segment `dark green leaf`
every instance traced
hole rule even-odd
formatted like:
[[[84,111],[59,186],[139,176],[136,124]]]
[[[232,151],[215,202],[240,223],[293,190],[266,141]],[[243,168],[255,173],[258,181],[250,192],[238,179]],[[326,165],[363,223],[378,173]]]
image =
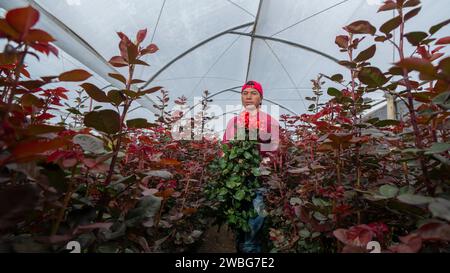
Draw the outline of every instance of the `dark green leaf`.
[[[354,62],[362,62],[370,59],[375,55],[376,51],[376,45],[372,45],[372,46],[365,50],[359,53],[357,57],[354,60]]]
[[[146,81],[139,79],[133,79],[131,82],[131,84],[136,84],[143,83]]]
[[[261,174],[261,173],[259,168],[257,167],[258,168],[253,168],[252,170],[252,174],[257,177],[262,175]]]
[[[394,126],[399,124],[400,122],[397,120],[390,120],[386,119],[388,120],[383,120],[377,121],[374,125],[374,126],[379,127]]]
[[[149,94],[154,93],[158,91],[164,87],[160,86],[155,86],[157,87],[153,87],[149,89],[141,91],[139,91],[139,95]]]
[[[121,91],[117,90],[112,90],[108,92],[108,95],[107,95],[111,103],[112,103],[116,106],[119,106],[126,98]]]
[[[397,66],[394,66],[389,69],[389,73],[392,75],[396,75],[399,76],[403,75],[403,70],[402,68]]]
[[[131,62],[130,63],[130,64],[141,65],[146,66],[150,66],[149,64],[141,60],[136,59],[135,61]]]
[[[3,185],[0,189],[0,230],[5,230],[11,228],[17,229],[16,225],[26,219],[36,208],[40,199],[39,196],[40,191],[38,187],[31,184],[32,183],[28,183],[23,185]],[[15,238],[17,236],[11,236],[11,238]],[[4,247],[3,250],[7,250]]]
[[[67,111],[73,114],[78,115],[82,115],[82,113],[78,110],[74,108],[68,108]]]
[[[431,148],[427,149],[425,153],[426,154],[428,155],[433,154],[437,154],[445,152],[449,150],[450,150],[450,143],[434,143]]]
[[[130,98],[134,99],[138,97],[138,93],[137,91],[127,90],[121,90],[121,92],[122,92]]]
[[[342,82],[343,80],[343,75],[341,74],[336,74],[332,76],[331,79],[332,80],[336,82]]]
[[[100,89],[96,86],[90,83],[83,83],[81,86],[88,94],[92,99],[98,102],[108,103],[110,101],[107,95]]]
[[[384,185],[379,188],[379,190],[380,194],[386,197],[391,198],[395,197],[399,191],[398,187],[397,187],[394,185]]]
[[[342,61],[337,62],[341,65],[346,67],[350,69],[352,68],[356,68],[356,63],[354,62],[346,61],[344,60],[340,60]]]
[[[433,100],[432,100],[434,104],[438,104],[442,105],[447,104],[450,98],[450,91],[445,92],[441,93],[440,94],[433,98]]]
[[[358,79],[369,87],[379,87],[385,84],[388,80],[384,75],[378,68],[374,67],[365,67],[361,69],[361,70],[358,74]]]
[[[243,200],[245,196],[245,192],[243,190],[239,190],[235,193],[234,198],[239,201]]]
[[[433,215],[435,217],[441,218],[447,220],[445,221],[450,221],[450,201],[443,198],[436,198],[434,201],[429,204],[428,208],[429,210]],[[447,233],[447,237],[450,237],[448,235]]]
[[[133,129],[145,128],[149,127],[149,124],[147,120],[143,118],[137,118],[135,119],[127,120],[126,123],[128,128],[135,128]]]
[[[404,18],[405,18],[405,22],[406,21],[412,18],[418,14],[420,12],[421,8],[422,7],[418,7],[418,8],[412,10],[406,14]]]
[[[46,164],[41,172],[44,176],[46,176],[50,186],[53,187],[60,192],[64,192],[67,190],[68,184],[68,180],[64,171],[58,165],[54,164]]]
[[[108,134],[114,134],[120,131],[120,116],[116,111],[112,110],[102,110],[100,111],[93,111],[89,113],[85,116],[84,123],[87,127],[91,127],[99,131],[104,132]]]
[[[335,88],[331,88],[333,87],[329,88],[327,91],[327,94],[334,97],[340,97],[342,96],[342,92]]]
[[[430,28],[429,33],[432,35],[439,31],[440,29],[449,24],[450,24],[450,19],[446,20]]]
[[[380,31],[386,34],[388,34],[392,31],[398,27],[399,27],[402,22],[402,18],[401,16],[397,16],[393,18],[384,23],[380,28]]]
[[[411,32],[406,34],[405,35],[405,36],[410,43],[410,44],[414,46],[418,46],[424,39],[428,37],[428,34],[424,32]]]
[[[397,197],[398,200],[404,203],[412,205],[423,205],[433,201],[433,198],[419,195],[407,194],[402,194]]]

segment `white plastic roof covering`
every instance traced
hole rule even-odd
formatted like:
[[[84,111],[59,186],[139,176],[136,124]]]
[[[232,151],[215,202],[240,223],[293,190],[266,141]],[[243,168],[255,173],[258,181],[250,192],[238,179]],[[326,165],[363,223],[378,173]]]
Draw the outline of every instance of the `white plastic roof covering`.
[[[312,48],[336,59],[345,59],[345,55],[341,53],[334,43],[335,36],[343,33],[342,27],[356,20],[369,20],[376,28],[394,15],[390,12],[376,13],[381,0],[323,0],[319,1],[303,0],[34,0],[0,0],[0,6],[6,10],[30,4],[41,11],[41,19],[37,27],[44,29],[57,39],[56,45],[60,48],[62,58],[48,57],[30,65],[32,74],[36,76],[55,74],[78,67],[90,70],[95,76],[89,80],[100,87],[117,83],[106,75],[114,70],[106,61],[118,54],[118,39],[116,32],[121,31],[133,38],[139,29],[146,28],[150,31],[144,44],[155,43],[160,49],[156,54],[148,55],[145,60],[152,66],[148,67],[139,66],[135,76],[147,81],[154,78],[149,86],[161,85],[170,92],[171,101],[185,94],[190,105],[194,105],[194,97],[200,97],[204,90],[209,90],[211,94],[228,89],[237,90],[247,80],[253,79],[261,82],[265,92],[266,105],[272,105],[271,101],[281,105],[280,113],[305,113],[309,103],[304,97],[312,95],[311,80],[321,73],[332,75],[336,73],[347,73],[344,69],[330,59],[306,50],[270,39],[274,38],[288,41]],[[406,31],[427,30],[431,26],[449,18],[449,0],[422,0],[422,14],[408,22]],[[394,58],[392,45],[377,43],[377,54],[371,63],[386,70]],[[220,106],[226,113],[226,105],[240,105],[240,92],[226,91],[214,97],[214,104]],[[144,106],[132,112],[127,118],[144,117],[153,120],[152,106],[154,97],[150,96],[139,103]],[[234,33],[219,34],[243,25],[234,31],[268,37],[269,39],[254,38]],[[383,93],[375,92],[370,95],[376,101],[383,99]],[[364,49],[374,42],[371,37],[362,43],[360,48]],[[445,27],[439,34],[443,36],[450,36],[450,27]],[[219,131],[226,125],[221,120],[215,129]],[[163,70],[159,71],[173,60],[177,60]],[[216,37],[197,47],[201,42]],[[187,53],[182,58],[176,59],[182,53]],[[414,49],[410,46],[407,51],[412,53]]]

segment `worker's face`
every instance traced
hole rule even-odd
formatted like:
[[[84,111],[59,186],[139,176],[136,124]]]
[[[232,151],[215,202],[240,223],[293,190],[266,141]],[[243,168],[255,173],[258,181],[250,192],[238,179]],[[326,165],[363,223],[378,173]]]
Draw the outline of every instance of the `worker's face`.
[[[256,89],[252,88],[246,88],[246,89],[242,91],[241,96],[242,103],[245,108],[251,107],[252,109],[253,107],[258,109],[260,106],[262,99],[259,93]]]

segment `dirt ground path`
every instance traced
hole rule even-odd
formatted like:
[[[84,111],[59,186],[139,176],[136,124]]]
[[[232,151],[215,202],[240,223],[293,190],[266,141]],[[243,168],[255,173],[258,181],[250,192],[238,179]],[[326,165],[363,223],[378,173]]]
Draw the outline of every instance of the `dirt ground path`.
[[[229,230],[227,226],[223,225],[218,231],[218,226],[212,226],[206,230],[201,243],[197,251],[199,253],[236,253],[234,234]]]

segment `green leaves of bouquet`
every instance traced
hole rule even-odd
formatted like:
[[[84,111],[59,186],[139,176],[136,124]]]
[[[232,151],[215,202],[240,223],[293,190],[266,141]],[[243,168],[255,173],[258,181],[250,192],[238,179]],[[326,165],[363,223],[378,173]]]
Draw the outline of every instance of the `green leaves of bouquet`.
[[[248,223],[249,219],[256,217],[256,212],[253,208],[252,201],[255,196],[255,190],[260,186],[258,178],[260,175],[259,165],[261,160],[259,154],[257,141],[231,141],[229,146],[223,145],[224,156],[213,163],[210,167],[218,173],[217,179],[211,182],[207,189],[207,195],[209,199],[214,202],[213,208],[217,211],[215,215],[220,224],[227,223],[230,228],[243,230],[245,232],[251,231]]]

